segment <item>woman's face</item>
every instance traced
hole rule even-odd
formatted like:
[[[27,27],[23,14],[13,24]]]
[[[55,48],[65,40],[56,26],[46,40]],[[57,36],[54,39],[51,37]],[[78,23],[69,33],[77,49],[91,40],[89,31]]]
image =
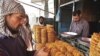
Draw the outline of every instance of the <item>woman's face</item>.
[[[23,19],[25,18],[23,14],[18,13],[14,13],[10,15],[7,15],[6,17],[6,21],[7,25],[10,29],[14,31],[18,31],[19,27],[23,24]]]

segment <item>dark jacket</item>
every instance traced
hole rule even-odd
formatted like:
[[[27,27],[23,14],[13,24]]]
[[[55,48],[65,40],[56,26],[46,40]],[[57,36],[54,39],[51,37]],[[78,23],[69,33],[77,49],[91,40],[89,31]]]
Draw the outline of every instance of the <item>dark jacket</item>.
[[[27,47],[26,46],[22,39],[20,37],[16,38],[15,38],[4,36],[0,34],[0,56],[28,56],[28,52],[26,50]],[[32,54],[31,56],[33,56]]]

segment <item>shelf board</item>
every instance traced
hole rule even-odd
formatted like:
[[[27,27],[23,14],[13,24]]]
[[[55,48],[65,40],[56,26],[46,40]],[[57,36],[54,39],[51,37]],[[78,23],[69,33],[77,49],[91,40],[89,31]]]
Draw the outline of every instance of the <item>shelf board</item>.
[[[74,0],[76,1],[71,1],[63,4],[59,6],[61,7],[71,4],[75,2],[78,2],[80,0]]]

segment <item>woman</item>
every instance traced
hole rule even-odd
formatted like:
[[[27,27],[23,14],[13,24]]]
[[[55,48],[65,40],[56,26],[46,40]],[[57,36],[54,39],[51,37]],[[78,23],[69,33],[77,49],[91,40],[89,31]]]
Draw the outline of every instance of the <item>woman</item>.
[[[41,56],[41,55],[43,56],[47,56],[49,54],[45,52],[44,49],[40,50],[37,54],[36,52],[36,55],[33,53],[33,50],[28,50],[29,44],[28,46],[24,40],[23,40],[22,36],[21,36],[17,34],[22,33],[18,30],[22,27],[23,23],[23,21],[26,17],[25,11],[22,5],[18,3],[13,0],[0,0],[1,11],[0,20],[0,56],[28,56],[28,53],[29,55],[31,51],[32,54],[30,56],[35,56],[33,55],[37,56]]]

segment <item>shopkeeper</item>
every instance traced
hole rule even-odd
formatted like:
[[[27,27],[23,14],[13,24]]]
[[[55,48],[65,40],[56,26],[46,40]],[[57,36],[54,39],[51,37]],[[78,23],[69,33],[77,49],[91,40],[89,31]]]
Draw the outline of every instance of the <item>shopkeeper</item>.
[[[73,32],[79,33],[77,34],[80,35],[82,37],[87,37],[89,33],[89,25],[87,21],[83,19],[82,19],[81,15],[81,11],[79,10],[77,10],[73,12],[72,21],[71,25],[70,26],[70,30],[68,31]]]
[[[33,51],[34,50],[27,50],[27,45],[26,45],[24,40],[21,38],[23,37],[18,34],[20,33],[19,29],[22,25],[23,19],[27,18],[26,17],[26,15],[24,9],[22,5],[18,3],[13,0],[0,0],[1,11],[0,18],[0,56],[48,56],[48,53],[44,51],[44,48],[34,54]]]

